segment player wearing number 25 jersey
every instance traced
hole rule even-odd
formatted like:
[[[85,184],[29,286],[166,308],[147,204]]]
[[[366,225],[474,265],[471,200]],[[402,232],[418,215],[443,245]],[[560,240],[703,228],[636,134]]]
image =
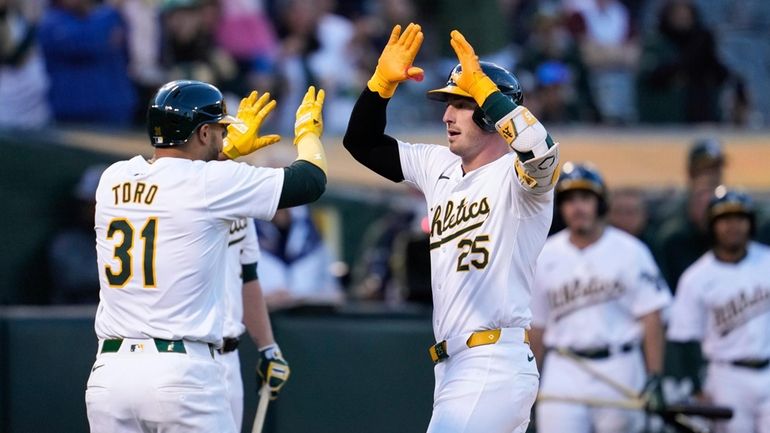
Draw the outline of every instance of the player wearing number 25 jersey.
[[[214,358],[214,351],[222,346],[224,313],[223,288],[227,268],[226,257],[230,227],[239,218],[271,219],[277,208],[297,205],[318,199],[325,186],[325,159],[320,143],[323,90],[316,100],[314,88],[310,89],[298,111],[295,143],[300,157],[291,166],[282,169],[258,168],[229,160],[280,140],[278,136],[258,134],[261,123],[275,105],[267,93],[258,99],[256,91],[242,101],[236,118],[227,115],[221,93],[212,85],[194,81],[174,81],[162,87],[152,100],[148,113],[149,135],[156,152],[150,161],[141,156],[113,164],[103,174],[96,192],[95,228],[97,256],[101,288],[94,329],[99,340],[97,357],[87,384],[86,401],[91,432],[236,432],[225,390],[222,367]],[[283,381],[289,374],[284,365],[276,371],[268,371],[267,382]]]
[[[430,237],[431,275],[434,307],[433,328],[437,342],[429,351],[435,365],[434,409],[428,432],[524,433],[539,384],[537,369],[526,341],[530,318],[529,301],[535,263],[546,238],[552,216],[553,180],[557,175],[558,147],[524,106],[518,81],[507,70],[490,63],[479,63],[470,45],[459,32],[452,32],[451,41],[461,63],[451,73],[446,87],[429,92],[429,98],[447,103],[443,120],[447,128],[449,147],[425,144],[410,144],[384,135],[386,105],[398,82],[421,75],[421,70],[411,65],[423,36],[419,26],[410,24],[401,35],[397,25],[381,57],[374,75],[353,110],[344,143],[353,156],[365,166],[394,181],[406,181],[415,185],[426,197],[431,227]]]

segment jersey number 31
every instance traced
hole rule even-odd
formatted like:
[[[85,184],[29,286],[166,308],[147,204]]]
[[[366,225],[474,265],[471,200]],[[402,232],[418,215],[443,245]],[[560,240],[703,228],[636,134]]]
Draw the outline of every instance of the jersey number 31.
[[[133,257],[134,236],[135,230],[130,221],[121,218],[110,221],[107,231],[107,240],[113,239],[117,233],[121,234],[122,240],[120,244],[115,245],[114,257],[120,262],[117,271],[110,265],[105,265],[105,271],[110,287],[117,288],[123,288],[132,276],[133,265],[132,261]],[[147,219],[139,234],[140,239],[143,243],[142,265],[143,271],[143,287],[148,288],[156,288],[156,283],[154,258],[155,260],[155,243],[157,231],[157,218],[152,217]]]

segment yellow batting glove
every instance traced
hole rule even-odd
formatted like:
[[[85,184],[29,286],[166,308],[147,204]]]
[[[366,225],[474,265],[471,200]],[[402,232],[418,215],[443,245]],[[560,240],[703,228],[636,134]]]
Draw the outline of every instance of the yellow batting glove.
[[[368,82],[368,87],[371,91],[376,92],[383,98],[388,98],[392,97],[399,83],[408,79],[420,81],[424,78],[424,70],[412,65],[423,41],[424,36],[419,25],[410,22],[402,34],[400,25],[396,25],[393,29],[390,37],[378,61],[374,74]]]
[[[472,96],[479,106],[482,106],[489,95],[499,90],[495,84],[482,70],[478,59],[473,48],[461,33],[454,29],[450,34],[451,38],[450,43],[455,52],[462,67],[462,71],[455,81],[458,87]]]
[[[225,139],[222,152],[232,159],[249,154],[259,149],[280,141],[281,136],[274,134],[259,137],[259,130],[266,117],[276,107],[276,101],[270,99],[270,93],[265,93],[258,98],[258,91],[252,91],[248,97],[242,99],[237,112],[237,118],[243,123],[236,123],[228,125],[227,130],[228,134]]]
[[[326,158],[325,153],[320,138],[323,132],[323,125],[322,110],[325,97],[325,93],[323,89],[319,89],[317,93],[314,86],[310,86],[307,91],[296,113],[295,132],[294,144],[296,145],[299,159],[307,161],[319,167],[324,173],[328,173]]]
[[[295,135],[294,144],[297,144],[304,135],[310,133],[314,134],[319,137],[322,135],[323,131],[322,109],[325,98],[325,93],[323,89],[319,89],[317,94],[314,86],[310,86],[307,91],[296,113],[295,130]]]

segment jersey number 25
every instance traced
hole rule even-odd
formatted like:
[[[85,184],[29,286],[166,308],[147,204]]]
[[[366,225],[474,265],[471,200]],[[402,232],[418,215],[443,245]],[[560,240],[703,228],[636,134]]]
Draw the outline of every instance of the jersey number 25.
[[[488,249],[483,245],[490,240],[488,235],[478,235],[473,240],[469,239],[463,239],[458,242],[458,247],[461,251],[457,261],[457,272],[462,272],[469,271],[471,265],[475,268],[480,270],[485,268],[488,263],[490,255]],[[472,253],[474,255],[469,258],[469,257]]]

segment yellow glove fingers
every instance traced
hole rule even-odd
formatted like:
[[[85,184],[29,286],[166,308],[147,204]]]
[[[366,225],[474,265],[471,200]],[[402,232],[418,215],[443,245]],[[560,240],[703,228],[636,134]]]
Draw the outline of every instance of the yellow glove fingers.
[[[456,41],[461,50],[464,55],[475,55],[475,51],[470,44],[462,34],[458,30],[453,30],[450,34],[452,41]]]
[[[325,91],[322,89],[321,88],[318,92],[315,102],[316,105],[320,107],[321,106],[323,105],[325,98]]]
[[[412,41],[410,45],[408,46],[407,51],[411,59],[414,60],[423,42],[424,38],[424,34],[420,31],[415,37]]]
[[[264,106],[270,102],[270,94],[271,93],[267,92],[260,97],[255,101],[252,102],[251,107],[255,113],[257,113],[261,110],[262,110]]]
[[[306,92],[305,96],[304,96],[300,106],[300,110],[304,105],[311,103],[315,100],[315,87],[313,86],[309,86],[308,90]]]
[[[276,100],[271,100],[263,107],[259,109],[256,113],[254,119],[257,125],[257,130],[261,124],[268,115],[273,111],[277,104]]]
[[[410,23],[407,27],[399,41],[400,45],[406,49],[408,49],[411,45],[418,33],[420,34],[421,28],[418,24]]]
[[[281,136],[276,134],[271,134],[259,138],[262,140],[268,145],[273,144],[278,142],[281,140]]]
[[[393,45],[397,43],[399,39],[401,32],[401,26],[399,25],[395,25],[392,31],[389,39],[387,44],[385,45]]]
[[[258,92],[255,90],[253,90],[246,99],[247,101],[247,106],[253,106],[255,100],[256,101],[258,97]]]

